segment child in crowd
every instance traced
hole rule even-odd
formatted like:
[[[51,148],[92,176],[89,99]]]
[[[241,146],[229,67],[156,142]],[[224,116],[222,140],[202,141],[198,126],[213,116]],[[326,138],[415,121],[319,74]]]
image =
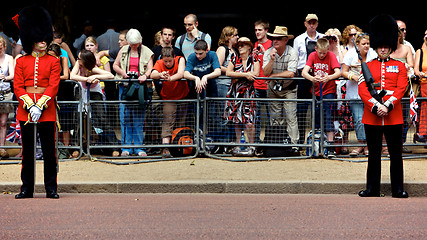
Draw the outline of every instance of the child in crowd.
[[[191,80],[195,82],[195,88],[197,93],[203,93],[203,95],[207,95],[204,92],[208,84],[208,79],[213,79],[221,75],[221,69],[216,52],[209,51],[207,42],[203,40],[198,40],[194,46],[195,52],[188,57],[187,64],[185,69],[184,76],[186,79]],[[211,92],[216,92],[216,88],[214,91],[209,91],[210,86],[214,86],[215,84],[210,85],[207,91],[208,97]]]
[[[209,51],[208,45],[205,40],[198,40],[195,44],[194,48],[195,52],[189,55],[186,65],[184,74],[184,78],[191,80],[188,82],[190,89],[189,98],[196,98],[196,92],[201,94],[201,98],[205,98],[205,96],[212,97],[217,97],[217,87],[215,79],[216,78],[221,75],[221,68],[216,52],[212,51]],[[203,120],[202,109],[200,112],[200,121],[199,128],[203,130]],[[207,119],[219,119],[219,116],[215,115],[214,111]],[[195,93],[192,85],[192,81],[194,81],[195,85]],[[210,133],[214,135],[217,135],[217,133]]]
[[[82,87],[82,99],[85,107],[86,106],[88,99],[88,96],[91,100],[100,101],[106,100],[101,88],[100,80],[113,79],[114,75],[107,71],[96,67],[96,59],[93,52],[84,49],[79,53],[79,57],[70,74],[70,79],[73,80],[79,81]],[[85,109],[88,115],[87,119],[90,119],[95,132],[99,137],[98,144],[113,145],[119,144],[112,126],[111,126],[105,114],[105,108],[104,104],[91,104],[91,109]],[[106,148],[101,150],[105,155],[111,155],[114,157],[118,157],[120,153],[118,148]],[[87,129],[86,131],[91,131]]]
[[[175,56],[174,49],[171,47],[163,47],[161,51],[161,59],[157,61],[150,76],[153,79],[164,79],[160,93],[163,100],[177,100],[185,98],[188,94],[189,90],[186,81],[181,81],[184,75],[185,65],[185,59],[181,56]],[[164,102],[163,107],[162,142],[164,144],[170,144],[172,133],[174,128],[181,127],[184,125],[185,121],[186,107],[186,103]],[[168,148],[164,148],[162,152],[162,157],[172,157]]]
[[[315,52],[311,53],[308,58],[305,66],[302,72],[303,77],[313,82],[315,87],[315,93],[317,100],[324,99],[336,99],[336,79],[341,76],[340,66],[334,53],[328,50],[329,46],[328,40],[324,38],[318,40],[315,48]],[[328,143],[333,143],[334,139],[334,128],[332,116],[334,102],[327,101],[323,103],[324,121],[324,125],[327,136]],[[315,128],[320,128],[320,110],[318,106],[316,106],[316,117]],[[334,157],[335,155],[333,148],[328,148],[328,158]]]

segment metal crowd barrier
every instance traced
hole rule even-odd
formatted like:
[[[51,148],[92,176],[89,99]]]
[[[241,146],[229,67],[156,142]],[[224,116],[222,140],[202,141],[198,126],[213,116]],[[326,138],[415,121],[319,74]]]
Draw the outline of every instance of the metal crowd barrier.
[[[78,82],[71,80],[60,81],[62,83],[69,84],[63,89],[67,92],[70,99],[57,101],[58,122],[61,129],[57,128],[57,156],[59,161],[72,161],[80,159],[83,154],[82,133],[81,131],[82,127],[81,94],[82,90],[81,86]],[[21,160],[20,154],[21,150],[20,129],[19,123],[16,119],[16,112],[18,104],[18,100],[5,101],[7,100],[2,100],[0,104],[13,104],[13,111],[9,112],[6,124],[6,136],[5,145],[0,147],[1,148],[6,149],[10,157],[1,161],[0,162],[1,165],[10,164],[19,164]],[[36,155],[38,160],[44,159],[41,151],[40,142],[38,142]],[[68,142],[67,146],[64,145],[64,142]]]
[[[291,102],[297,103],[298,106],[305,103],[309,105],[308,112],[297,110],[298,125],[300,133],[298,142],[291,140],[287,120],[281,128],[274,127],[271,114],[265,110],[261,112],[261,119],[268,119],[255,124],[261,125],[261,138],[267,136],[270,131],[274,131],[273,138],[266,141],[261,140],[254,143],[240,143],[236,137],[231,141],[226,139],[234,133],[223,126],[224,124],[220,121],[208,121],[205,127],[203,137],[205,145],[204,147],[206,155],[213,158],[231,161],[261,161],[279,159],[294,159],[316,157],[322,157],[326,158],[327,148],[333,148],[336,152],[335,156],[330,159],[345,161],[356,162],[362,162],[367,161],[367,155],[361,154],[355,157],[339,152],[345,148],[349,148],[349,152],[355,147],[366,146],[366,143],[359,143],[355,133],[354,126],[351,127],[342,125],[348,124],[349,118],[354,118],[350,109],[349,116],[337,110],[337,104],[344,105],[345,108],[349,108],[348,104],[355,103],[362,104],[362,113],[363,111],[363,101],[355,99],[325,99],[317,100],[313,91],[311,99],[283,99],[261,98],[252,99],[208,98],[203,99],[206,106],[204,114],[207,118],[209,115],[222,116],[224,103],[229,100],[254,101],[258,104],[263,105],[267,105],[266,110],[274,102],[278,102],[282,103]],[[288,153],[283,156],[271,157],[262,156],[254,157],[233,157],[230,152],[226,153],[215,153],[219,146],[223,146],[229,148],[255,146],[259,148],[284,147],[291,148],[298,148],[300,154],[296,156]],[[409,119],[409,98],[402,98],[405,120],[403,137],[404,141],[404,147],[411,147],[413,153],[409,154],[404,154],[404,159],[423,158],[427,157],[426,143],[417,143],[413,142],[413,136],[417,131]],[[334,133],[334,142],[328,144],[325,129],[326,113],[323,107],[326,103],[333,106],[332,116],[332,120],[329,124],[333,125]],[[316,106],[320,108],[320,128],[315,128],[315,110]],[[217,128],[222,128],[221,134],[213,137],[208,132],[215,132]],[[417,97],[419,109],[418,116],[420,111],[422,101],[426,101],[427,98]],[[264,78],[258,78],[266,80],[298,80],[303,78],[282,79]],[[228,128],[233,128],[236,124],[228,122]],[[312,152],[317,148],[318,156]],[[383,159],[387,160],[388,156],[384,155]],[[353,119],[352,125],[356,124]],[[219,111],[213,114],[212,111]],[[387,146],[384,141],[383,146]],[[302,124],[305,128],[301,129]],[[245,140],[248,140],[247,134]],[[342,78],[338,80],[346,80]]]
[[[116,164],[130,164],[187,159],[202,156],[231,161],[262,161],[278,159],[296,159],[313,157],[313,153],[316,148],[320,157],[326,148],[333,147],[338,150],[345,147],[350,148],[362,146],[367,144],[359,143],[352,128],[337,130],[333,145],[325,141],[325,113],[322,106],[328,102],[335,106],[339,103],[361,103],[361,100],[335,99],[328,99],[317,100],[313,94],[311,99],[240,98],[211,97],[177,100],[160,100],[154,95],[153,100],[145,108],[141,108],[138,101],[94,99],[89,94],[87,103],[83,102],[83,91],[81,85],[74,81],[67,81],[75,84],[76,96],[75,101],[57,101],[60,108],[59,121],[71,135],[70,146],[58,145],[58,152],[64,151],[67,155],[77,151],[77,156],[71,158],[63,157],[63,161],[76,160],[87,154],[92,160]],[[162,144],[162,126],[164,118],[164,106],[175,109],[176,116],[172,130],[181,127],[189,127],[193,133],[193,144],[184,146],[193,150],[190,154],[162,159],[161,150],[166,147],[170,149],[182,149],[183,145],[170,143]],[[258,112],[257,120],[254,126],[255,138],[253,143],[248,141],[249,137],[246,128],[224,119],[225,102],[235,100],[253,102]],[[259,149],[278,147],[298,149],[299,155],[288,154],[281,156],[271,157],[262,155],[262,151],[253,157],[232,157],[232,149],[237,147],[255,147]],[[404,146],[412,147],[413,153],[404,155],[406,159],[426,157],[427,153],[424,149],[426,143],[412,143],[412,136],[416,131],[412,123],[408,123],[409,128]],[[271,107],[275,104],[279,106],[293,104],[297,106],[305,105],[306,112],[298,109],[295,116],[284,111],[278,114],[272,114]],[[366,156],[361,155],[356,158],[351,158],[347,155],[342,155],[337,151],[337,156],[332,159],[347,161],[366,161]],[[337,110],[333,112],[334,130],[346,116],[339,115]],[[316,117],[314,113],[316,106],[320,106],[320,129],[315,129],[315,123]],[[288,124],[296,116],[299,130],[297,134]],[[117,149],[119,153],[127,149],[131,155],[113,157],[112,152]],[[236,128],[242,129],[245,137],[244,142],[236,136]],[[268,81],[275,80],[297,80],[303,78],[260,78]],[[119,80],[103,80],[107,82],[114,82],[118,84],[129,82],[128,78]],[[6,149],[21,149],[18,143],[2,147]],[[13,113],[9,116],[8,127],[13,124]],[[0,164],[17,163],[21,161],[0,161]],[[418,104],[421,109],[421,101],[427,101],[427,99],[418,97]],[[148,156],[138,156],[140,150],[145,151]],[[402,101],[409,107],[409,99],[405,97]],[[16,109],[17,101],[9,101],[14,104]],[[292,115],[289,120],[287,114]],[[224,80],[228,77],[219,77]],[[408,110],[405,117],[410,114]],[[9,160],[19,159],[13,157]]]

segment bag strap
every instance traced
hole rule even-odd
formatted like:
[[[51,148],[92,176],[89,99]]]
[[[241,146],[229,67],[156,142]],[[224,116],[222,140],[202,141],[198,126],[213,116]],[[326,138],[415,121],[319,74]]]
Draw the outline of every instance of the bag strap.
[[[183,43],[185,39],[185,36],[187,35],[184,34],[180,36],[179,47],[180,45],[180,49],[182,52]]]

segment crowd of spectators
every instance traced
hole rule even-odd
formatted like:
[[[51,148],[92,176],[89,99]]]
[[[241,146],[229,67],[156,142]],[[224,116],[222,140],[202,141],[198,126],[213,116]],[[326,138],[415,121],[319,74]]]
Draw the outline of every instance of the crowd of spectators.
[[[355,48],[359,48],[363,61],[369,61],[377,57],[375,51],[369,47],[369,35],[355,25],[348,25],[341,33],[339,29],[331,28],[324,34],[317,32],[319,20],[315,14],[307,14],[304,23],[307,31],[295,37],[286,26],[277,26],[273,29],[267,21],[259,20],[254,23],[255,42],[250,41],[250,36],[240,37],[237,28],[230,26],[223,27],[217,46],[213,45],[211,35],[199,30],[199,23],[196,15],[190,14],[184,17],[185,34],[175,37],[176,30],[171,27],[163,27],[156,36],[156,46],[150,48],[142,44],[142,33],[135,29],[124,30],[120,32],[111,27],[103,34],[97,37],[92,36],[90,26],[85,27],[84,33],[74,41],[71,48],[62,39],[61,33],[54,31],[54,38],[48,49],[49,53],[61,59],[61,80],[69,79],[78,81],[81,86],[83,102],[87,102],[88,96],[92,100],[122,100],[129,83],[123,82],[101,82],[106,79],[127,79],[134,77],[146,87],[154,90],[154,95],[159,99],[168,100],[195,99],[198,94],[202,97],[222,97],[231,98],[219,106],[214,106],[208,118],[219,128],[207,134],[216,140],[228,142],[235,141],[240,142],[244,132],[249,143],[262,142],[261,131],[261,116],[267,116],[268,128],[284,127],[292,144],[305,143],[306,132],[312,125],[306,121],[310,106],[309,102],[271,101],[264,107],[257,101],[230,100],[240,98],[312,99],[312,85],[317,99],[360,99],[357,92],[357,83],[361,71],[360,64]],[[148,117],[143,108],[120,103],[118,107],[121,130],[121,140],[117,139],[106,113],[104,105],[94,105],[89,117],[93,123],[94,131],[101,136],[100,144],[124,145],[121,149],[112,149],[104,154],[127,157],[133,154],[142,157],[147,156],[146,149],[140,146],[144,144],[144,120]],[[338,111],[344,121],[338,121],[341,129],[354,129],[359,142],[363,144],[366,140],[362,122],[363,106],[362,102],[332,102],[326,102],[321,110],[316,106],[316,128],[320,128],[319,115],[324,114],[324,123],[328,144],[333,144],[336,129],[334,116]],[[392,57],[406,63],[409,79],[417,96],[427,97],[427,81],[425,77],[427,70],[427,30],[423,46],[415,52],[413,46],[405,40],[406,26],[404,22],[397,21],[400,31],[400,44]],[[0,39],[0,94],[4,100],[12,100],[12,88],[10,82],[13,78],[14,60],[23,53],[19,40],[16,44],[2,32]],[[166,101],[162,107],[161,143],[170,144],[174,129],[184,126],[186,112],[195,111],[193,107]],[[414,141],[427,142],[427,103],[423,102],[421,106],[419,130],[414,134]],[[8,114],[15,110],[11,104],[0,104],[0,145],[4,145],[5,141]],[[57,100],[73,100],[75,96],[71,93],[69,84],[61,83]],[[66,145],[70,144],[70,131],[74,126],[64,123],[61,141]],[[341,152],[355,156],[370,153],[363,146],[350,151],[345,147]],[[242,150],[253,156],[256,149],[252,146],[245,149],[239,146],[229,151],[238,156]],[[59,119],[73,117],[65,112],[74,110],[65,108],[59,115]],[[171,157],[170,149],[163,148],[162,157]],[[330,147],[327,153],[329,157],[336,155],[335,148]],[[7,157],[8,152],[0,148],[0,157]],[[410,126],[407,122],[404,127],[404,140]],[[300,148],[294,147],[291,152],[296,155],[300,154]],[[408,117],[409,105],[405,105],[404,116]],[[218,147],[215,151],[226,151],[225,147]],[[203,119],[201,115],[200,129],[203,129]],[[344,131],[344,141],[348,136],[348,131]],[[221,74],[231,78],[218,78]],[[272,80],[259,79],[270,76]],[[287,43],[293,39],[293,47]],[[303,77],[295,81],[293,77]]]

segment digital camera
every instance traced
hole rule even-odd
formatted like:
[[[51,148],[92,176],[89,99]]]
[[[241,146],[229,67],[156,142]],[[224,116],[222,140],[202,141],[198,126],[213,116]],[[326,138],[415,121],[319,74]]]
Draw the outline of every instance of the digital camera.
[[[138,79],[139,75],[139,73],[138,72],[130,71],[126,74],[129,76],[129,79]]]

